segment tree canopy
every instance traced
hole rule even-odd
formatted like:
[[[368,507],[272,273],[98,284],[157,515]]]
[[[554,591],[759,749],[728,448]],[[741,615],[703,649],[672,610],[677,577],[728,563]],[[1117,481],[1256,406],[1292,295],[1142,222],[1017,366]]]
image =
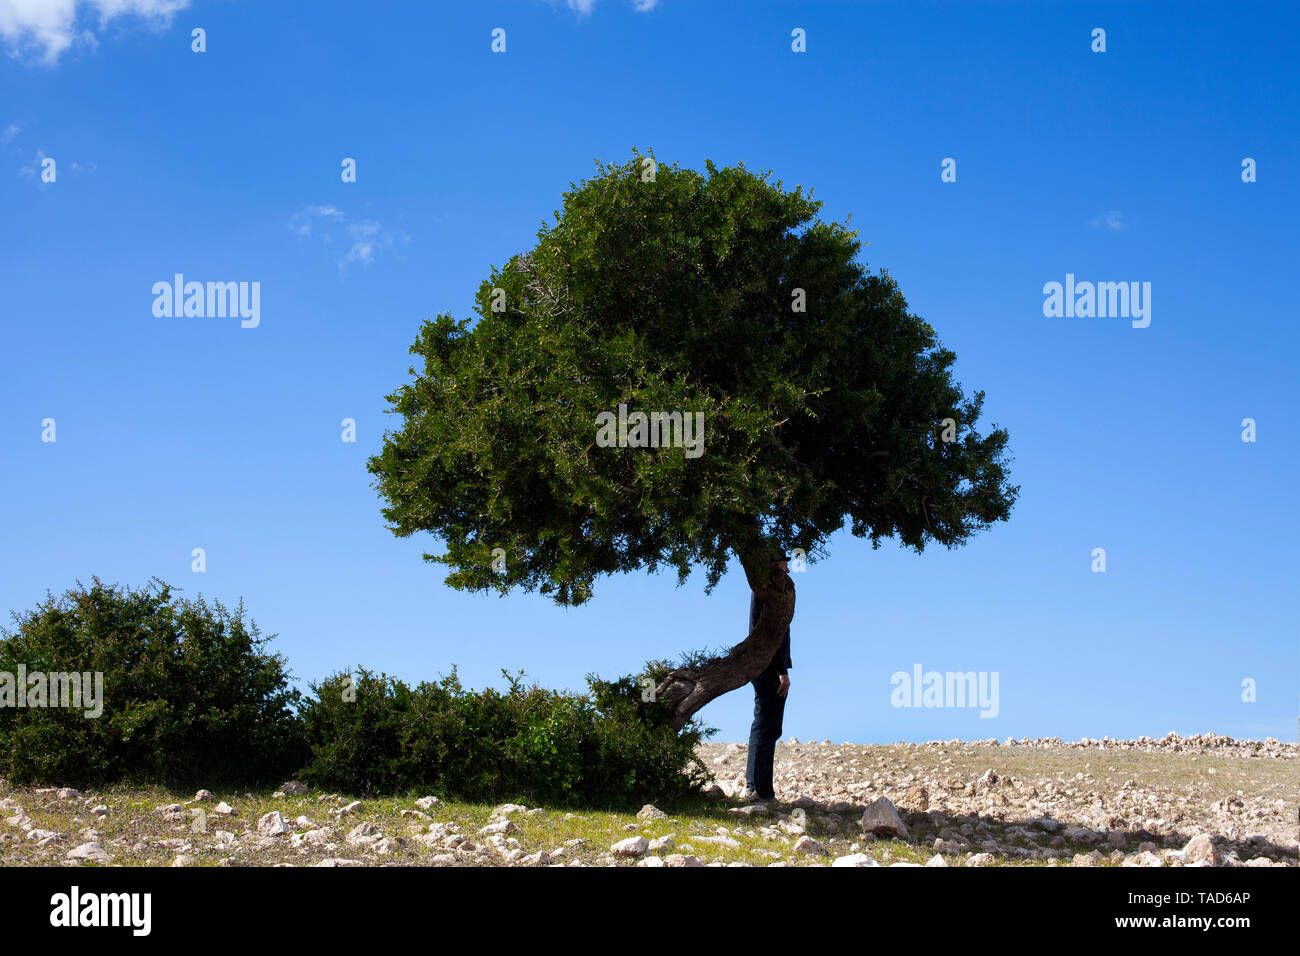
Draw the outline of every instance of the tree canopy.
[[[711,590],[735,554],[751,579],[772,547],[823,556],[828,537],[845,526],[875,545],[890,537],[920,552],[930,541],[952,547],[1009,514],[1018,489],[1008,483],[1005,429],[977,430],[984,393],[966,396],[952,375],[955,354],[941,346],[930,324],[914,314],[888,271],[872,273],[860,261],[857,231],[816,218],[822,202],[740,165],[700,173],[638,154],[624,165],[597,164],[599,174],[568,189],[552,224],[543,223],[534,247],[493,268],[476,293],[477,323],[444,313],[424,323],[410,351],[420,362],[388,400],[401,421],[369,464],[394,534],[434,533],[446,551],[425,558],[449,565],[448,586],[473,590],[537,590],[564,605],[587,601],[601,575],[672,567],[681,581],[700,567]],[[620,408],[703,414],[704,436],[695,458],[678,447],[602,447],[597,441],[598,416]]]

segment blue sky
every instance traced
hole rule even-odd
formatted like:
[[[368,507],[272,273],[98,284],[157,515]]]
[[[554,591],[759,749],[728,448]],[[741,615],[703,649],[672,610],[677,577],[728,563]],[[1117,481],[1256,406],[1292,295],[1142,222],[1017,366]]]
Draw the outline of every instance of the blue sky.
[[[1298,651],[1296,449],[1297,14],[1285,5],[1067,4],[487,2],[294,5],[136,0],[128,14],[78,0],[0,0],[0,261],[5,349],[0,359],[1,609],[21,609],[92,576],[136,586],[155,574],[185,591],[245,605],[303,683],[358,664],[416,681],[458,669],[468,686],[502,686],[502,666],[549,686],[582,689],[587,672],[613,678],[651,659],[743,638],[749,591],[737,569],[708,597],[699,575],[679,590],[670,576],[603,579],[590,606],[563,610],[536,595],[480,596],[453,592],[419,556],[437,542],[391,536],[364,465],[390,426],[383,397],[405,380],[418,324],[442,310],[465,316],[488,268],[529,247],[566,187],[638,148],[691,168],[739,163],[815,190],[827,219],[853,214],[869,268],[887,268],[957,358],[958,380],[987,392],[984,422],[1008,427],[1020,498],[1012,518],[954,551],[908,552],[839,535],[828,558],[799,575],[786,736],[862,742],[1053,735],[1067,738],[1208,732],[1296,740]],[[152,285],[179,272],[193,280],[260,282],[260,321],[154,317]],[[1151,282],[1151,320],[1044,317],[1043,285],[1076,280]],[[999,709],[893,707],[892,674],[923,670],[998,673]],[[701,713],[723,741],[746,739],[753,697],[746,687]],[[341,182],[342,158],[357,159],[357,182]],[[941,183],[941,160],[957,160],[957,182]],[[207,572],[190,571],[194,547],[206,549]],[[506,53],[490,52],[495,27],[506,29]],[[206,30],[206,53],[191,52],[193,28]],[[791,51],[792,29],[806,30],[807,52]],[[1257,161],[1257,182],[1242,182],[1243,158]],[[339,440],[347,417],[357,421],[357,442]],[[1256,420],[1257,441],[1242,442],[1242,419]],[[1106,29],[1105,53],[1090,50],[1095,27]],[[56,442],[41,441],[43,419],[56,420]],[[1106,572],[1093,572],[1093,548],[1106,549]],[[56,181],[42,182],[42,159],[55,160]]]

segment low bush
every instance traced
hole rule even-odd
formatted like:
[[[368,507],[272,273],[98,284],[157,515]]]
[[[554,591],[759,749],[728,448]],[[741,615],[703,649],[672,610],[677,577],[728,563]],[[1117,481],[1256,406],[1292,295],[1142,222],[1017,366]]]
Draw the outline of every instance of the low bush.
[[[643,675],[657,682],[667,665],[651,663],[644,674],[611,682],[588,676],[589,695],[548,691],[503,671],[509,690],[465,691],[455,671],[438,682],[426,682],[412,688],[401,681],[362,669],[359,679],[340,673],[313,687],[301,710],[312,757],[299,776],[317,787],[351,793],[378,794],[418,790],[453,799],[489,801],[506,799],[555,806],[638,807],[649,801],[667,805],[692,799],[709,775],[695,753],[695,745],[715,731],[693,721],[679,733],[669,728],[666,704],[642,700]]]
[[[51,595],[33,611],[14,615],[16,630],[0,630],[0,770],[13,784],[44,783],[84,787],[120,782],[190,786],[249,785],[281,778],[305,760],[301,724],[295,712],[301,694],[291,689],[283,657],[263,651],[271,637],[262,638],[254,622],[245,623],[243,604],[231,611],[221,604],[175,598],[170,587],[157,579],[138,591],[106,586],[95,578],[90,589],[79,584],[57,599]]]

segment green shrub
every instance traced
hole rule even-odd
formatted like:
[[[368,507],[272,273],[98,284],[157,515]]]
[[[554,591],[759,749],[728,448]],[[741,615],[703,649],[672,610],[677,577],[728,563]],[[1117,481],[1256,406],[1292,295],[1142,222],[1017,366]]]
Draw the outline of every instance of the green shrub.
[[[88,590],[79,583],[60,598],[49,597],[33,611],[13,615],[17,630],[0,630],[0,703],[7,673],[12,693],[21,664],[27,673],[102,673],[102,714],[87,717],[88,707],[0,706],[0,769],[12,782],[92,786],[118,782],[214,787],[230,783],[245,785],[282,779],[305,759],[301,726],[293,710],[301,696],[290,688],[283,658],[261,650],[272,638],[262,638],[254,622],[245,624],[243,602],[232,612],[221,604],[173,598],[171,587],[156,579],[139,591],[105,586],[96,577]]]
[[[669,728],[666,704],[641,701],[642,683],[632,676],[610,683],[589,675],[590,696],[523,686],[522,679],[503,672],[510,684],[508,691],[465,692],[454,670],[437,683],[424,682],[413,689],[398,680],[361,669],[359,680],[340,673],[313,687],[301,710],[312,757],[300,776],[317,787],[359,794],[395,793],[417,789],[449,798],[483,801],[506,799],[555,806],[638,807],[647,801],[670,805],[696,796],[708,773],[695,754],[696,744],[714,732],[693,721],[679,733]],[[651,663],[646,674],[661,677],[667,665]]]
[[[105,586],[96,578],[89,589],[80,586],[15,618],[16,631],[0,631],[0,704],[5,672],[103,674],[102,714],[87,717],[90,700],[77,707],[0,706],[0,773],[19,785],[39,783],[85,787],[120,782],[185,787],[251,787],[296,776],[318,787],[356,794],[423,792],[472,801],[513,800],[556,806],[634,808],[651,801],[666,807],[692,801],[710,775],[695,754],[696,745],[715,731],[693,721],[679,733],[671,730],[667,704],[642,701],[643,679],[659,683],[670,666],[652,661],[641,675],[608,682],[589,674],[587,695],[546,690],[505,672],[508,690],[466,691],[455,674],[416,686],[362,669],[357,679],[341,672],[312,687],[308,698],[291,689],[282,656],[264,653],[265,639],[239,608],[180,599],[161,580],[137,591]]]

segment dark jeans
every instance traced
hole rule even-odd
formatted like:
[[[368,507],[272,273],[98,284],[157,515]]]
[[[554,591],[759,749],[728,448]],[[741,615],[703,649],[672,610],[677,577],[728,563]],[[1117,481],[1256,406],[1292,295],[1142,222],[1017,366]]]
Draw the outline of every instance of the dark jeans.
[[[746,776],[747,786],[763,799],[774,798],[773,771],[775,746],[782,733],[782,723],[786,697],[778,696],[779,676],[774,669],[770,668],[752,682],[755,692],[755,702],[754,715],[749,742]]]

